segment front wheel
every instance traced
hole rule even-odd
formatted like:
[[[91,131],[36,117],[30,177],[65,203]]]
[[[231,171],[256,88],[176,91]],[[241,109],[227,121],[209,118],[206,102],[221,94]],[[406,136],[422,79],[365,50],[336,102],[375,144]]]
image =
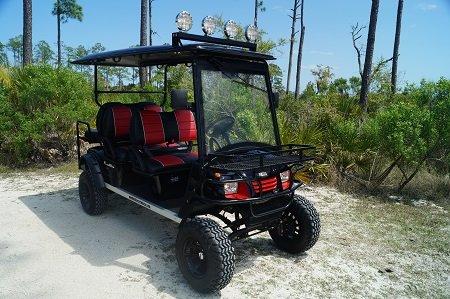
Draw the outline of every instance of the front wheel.
[[[269,233],[275,244],[281,250],[291,253],[299,253],[307,251],[314,246],[318,239],[320,231],[320,222],[319,215],[317,211],[310,201],[303,197],[295,195],[291,204],[283,214],[281,220],[280,224],[276,227],[269,231]]]
[[[176,242],[176,255],[179,267],[183,275],[192,287],[199,292],[208,293],[217,291],[225,287],[230,281],[234,272],[234,250],[230,241],[225,231],[214,221],[210,219],[197,217],[187,220],[181,224]]]

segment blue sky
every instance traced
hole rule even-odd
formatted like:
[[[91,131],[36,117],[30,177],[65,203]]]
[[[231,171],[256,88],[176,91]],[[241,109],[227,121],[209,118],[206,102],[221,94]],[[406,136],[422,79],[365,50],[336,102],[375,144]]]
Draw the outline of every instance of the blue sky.
[[[351,43],[350,26],[356,22],[367,25],[371,0],[305,0],[305,17],[306,33],[304,46],[303,75],[303,85],[312,79],[309,69],[319,64],[332,66],[336,76],[349,77],[357,74],[356,57]],[[402,34],[400,49],[399,68],[401,82],[417,82],[423,78],[434,80],[442,76],[450,78],[450,0],[405,0]],[[77,0],[84,8],[84,22],[70,21],[62,26],[62,37],[65,44],[72,46],[82,45],[91,46],[98,41],[109,49],[124,48],[139,42],[139,20],[140,0],[121,1],[117,0]],[[155,0],[153,8],[153,26],[157,34],[154,38],[154,44],[170,43],[171,32],[176,30],[174,22],[175,15],[182,10],[187,10],[193,15],[194,23],[191,33],[201,33],[201,19],[207,15],[222,15],[224,19],[233,19],[244,25],[252,23],[253,17],[253,0]],[[287,16],[294,0],[264,0],[266,11],[260,14],[259,27],[268,33],[268,37],[273,39],[288,38],[290,30],[290,20]],[[392,56],[397,0],[381,0],[375,50],[375,58]],[[33,41],[46,40],[56,48],[56,18],[50,14],[54,0],[33,0]],[[0,0],[0,41],[5,42],[11,37],[20,34],[22,30],[22,0]],[[289,50],[287,45],[276,52],[277,62],[286,74]]]

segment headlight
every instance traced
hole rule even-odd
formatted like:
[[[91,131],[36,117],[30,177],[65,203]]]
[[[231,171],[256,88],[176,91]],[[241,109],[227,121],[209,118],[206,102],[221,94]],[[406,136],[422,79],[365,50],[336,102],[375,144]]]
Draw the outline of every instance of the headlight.
[[[192,27],[192,22],[193,24],[192,17],[189,12],[185,11],[181,11],[176,17],[176,22],[177,28],[181,31],[189,31]]]
[[[216,22],[215,18],[210,16],[206,16],[202,21],[202,29],[206,36],[207,35],[211,35],[215,32],[216,26]]]
[[[224,186],[224,193],[227,194],[232,194],[237,193],[238,185],[238,183],[236,182],[232,182],[228,183],[225,183]]]
[[[226,22],[224,29],[224,34],[225,32],[226,37],[232,39],[236,37],[238,32],[238,26],[235,21],[231,20],[230,20]]]
[[[290,178],[290,170],[286,170],[286,171],[280,173],[280,178],[282,182],[285,182],[289,180]]]
[[[245,31],[245,36],[247,40],[248,41],[254,43],[258,38],[259,33],[257,27],[253,25],[248,25]]]

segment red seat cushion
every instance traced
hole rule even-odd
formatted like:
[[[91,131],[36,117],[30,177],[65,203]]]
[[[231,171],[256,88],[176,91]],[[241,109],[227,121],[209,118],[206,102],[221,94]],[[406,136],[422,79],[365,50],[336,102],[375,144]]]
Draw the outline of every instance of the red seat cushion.
[[[145,158],[144,157],[144,162],[146,169],[142,171],[153,172],[151,173],[161,171],[167,168],[174,167],[178,167],[184,165],[188,166],[197,159],[197,155],[193,153],[178,153],[174,154],[169,154],[161,155]]]
[[[197,137],[195,119],[193,113],[189,110],[178,110],[171,112],[167,112],[157,113],[153,111],[141,110],[140,112],[135,114],[132,121],[130,138],[133,143],[137,145],[156,145],[166,143],[170,143],[194,141]]]
[[[196,124],[195,121],[193,113],[189,110],[177,110],[173,112],[177,123],[178,131],[178,141],[184,142],[187,141],[191,141],[196,140],[197,136]]]
[[[129,134],[131,117],[132,117],[132,112],[130,107],[126,106],[116,106],[111,109],[112,114],[113,126],[114,132],[112,137],[120,139],[123,139],[128,138]]]
[[[109,139],[113,142],[118,141],[128,141],[130,137],[130,133],[131,121],[134,111],[138,111],[143,110],[151,112],[149,113],[161,112],[162,108],[154,103],[146,102],[143,102],[134,104],[110,103],[106,103],[100,107],[97,117],[97,127],[100,135]]]

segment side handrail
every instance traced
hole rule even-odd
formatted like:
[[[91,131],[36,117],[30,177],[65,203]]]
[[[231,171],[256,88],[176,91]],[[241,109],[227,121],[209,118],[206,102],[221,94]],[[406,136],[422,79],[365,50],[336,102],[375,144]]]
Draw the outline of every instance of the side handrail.
[[[78,166],[80,167],[81,150],[80,148],[81,144],[80,129],[80,124],[87,126],[87,130],[90,132],[92,132],[89,123],[83,121],[77,120],[76,125],[76,132],[77,138],[76,142],[77,148],[77,158]]]

